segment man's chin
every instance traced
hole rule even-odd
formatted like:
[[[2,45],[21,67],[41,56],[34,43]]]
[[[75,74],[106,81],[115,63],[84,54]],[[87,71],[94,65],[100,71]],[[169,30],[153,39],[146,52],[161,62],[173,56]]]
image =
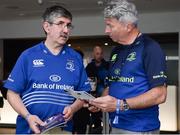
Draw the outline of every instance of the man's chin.
[[[118,42],[118,40],[114,38],[111,38],[113,42]]]
[[[116,40],[110,36],[108,37],[110,37],[112,41],[116,42]]]
[[[64,40],[60,40],[59,43],[60,44],[66,44],[67,40],[68,39]]]

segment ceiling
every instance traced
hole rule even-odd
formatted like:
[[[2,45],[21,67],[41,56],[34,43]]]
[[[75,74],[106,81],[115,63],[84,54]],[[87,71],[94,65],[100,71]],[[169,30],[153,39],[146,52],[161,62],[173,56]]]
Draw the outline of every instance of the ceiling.
[[[105,0],[0,0],[0,20],[9,20],[20,19],[37,18],[41,17],[42,13],[45,9],[47,7],[48,7],[52,5],[59,4],[65,7],[71,11],[73,15],[81,15],[94,14],[98,14],[102,12],[103,10],[103,4]],[[136,4],[137,8],[140,13],[159,12],[180,11],[180,0],[129,0]]]

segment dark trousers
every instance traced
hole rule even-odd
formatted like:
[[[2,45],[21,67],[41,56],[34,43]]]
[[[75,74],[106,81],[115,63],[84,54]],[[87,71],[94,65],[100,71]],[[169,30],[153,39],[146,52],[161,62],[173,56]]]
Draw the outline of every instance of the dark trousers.
[[[88,133],[91,134],[102,134],[102,130],[103,128],[101,124],[102,122],[102,112],[98,112],[94,113],[90,113],[90,116],[89,129]]]

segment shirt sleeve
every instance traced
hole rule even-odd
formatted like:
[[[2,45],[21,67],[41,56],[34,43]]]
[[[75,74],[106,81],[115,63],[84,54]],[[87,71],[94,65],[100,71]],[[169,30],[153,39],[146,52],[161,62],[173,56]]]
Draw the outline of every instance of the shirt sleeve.
[[[165,55],[160,47],[158,43],[154,42],[152,42],[148,44],[145,44],[144,55],[144,62],[145,72],[146,72],[149,83],[150,89],[155,87],[158,86],[165,85],[163,84],[167,83],[166,68],[166,64]]]
[[[24,54],[21,54],[11,72],[4,85],[4,87],[18,93],[20,93],[24,90],[26,85],[25,86],[26,82],[26,71],[25,66],[27,66],[25,59],[25,58]]]

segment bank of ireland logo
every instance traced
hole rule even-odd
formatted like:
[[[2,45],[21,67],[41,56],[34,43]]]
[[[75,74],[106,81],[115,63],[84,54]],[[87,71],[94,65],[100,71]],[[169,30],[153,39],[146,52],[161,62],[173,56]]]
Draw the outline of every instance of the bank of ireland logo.
[[[74,62],[72,60],[68,60],[66,64],[66,69],[72,72],[75,70],[74,67]]]
[[[34,60],[33,61],[33,67],[40,67],[44,66],[44,60],[42,59],[36,59]]]
[[[111,58],[111,62],[115,62],[117,58],[117,54],[113,54],[113,56]]]
[[[136,52],[133,52],[128,55],[126,60],[128,61],[132,61],[136,59]]]
[[[61,79],[61,77],[57,75],[54,74],[49,77],[49,79],[53,82],[59,82]]]
[[[120,69],[118,68],[117,67],[114,71],[115,76],[116,75],[120,75]]]

